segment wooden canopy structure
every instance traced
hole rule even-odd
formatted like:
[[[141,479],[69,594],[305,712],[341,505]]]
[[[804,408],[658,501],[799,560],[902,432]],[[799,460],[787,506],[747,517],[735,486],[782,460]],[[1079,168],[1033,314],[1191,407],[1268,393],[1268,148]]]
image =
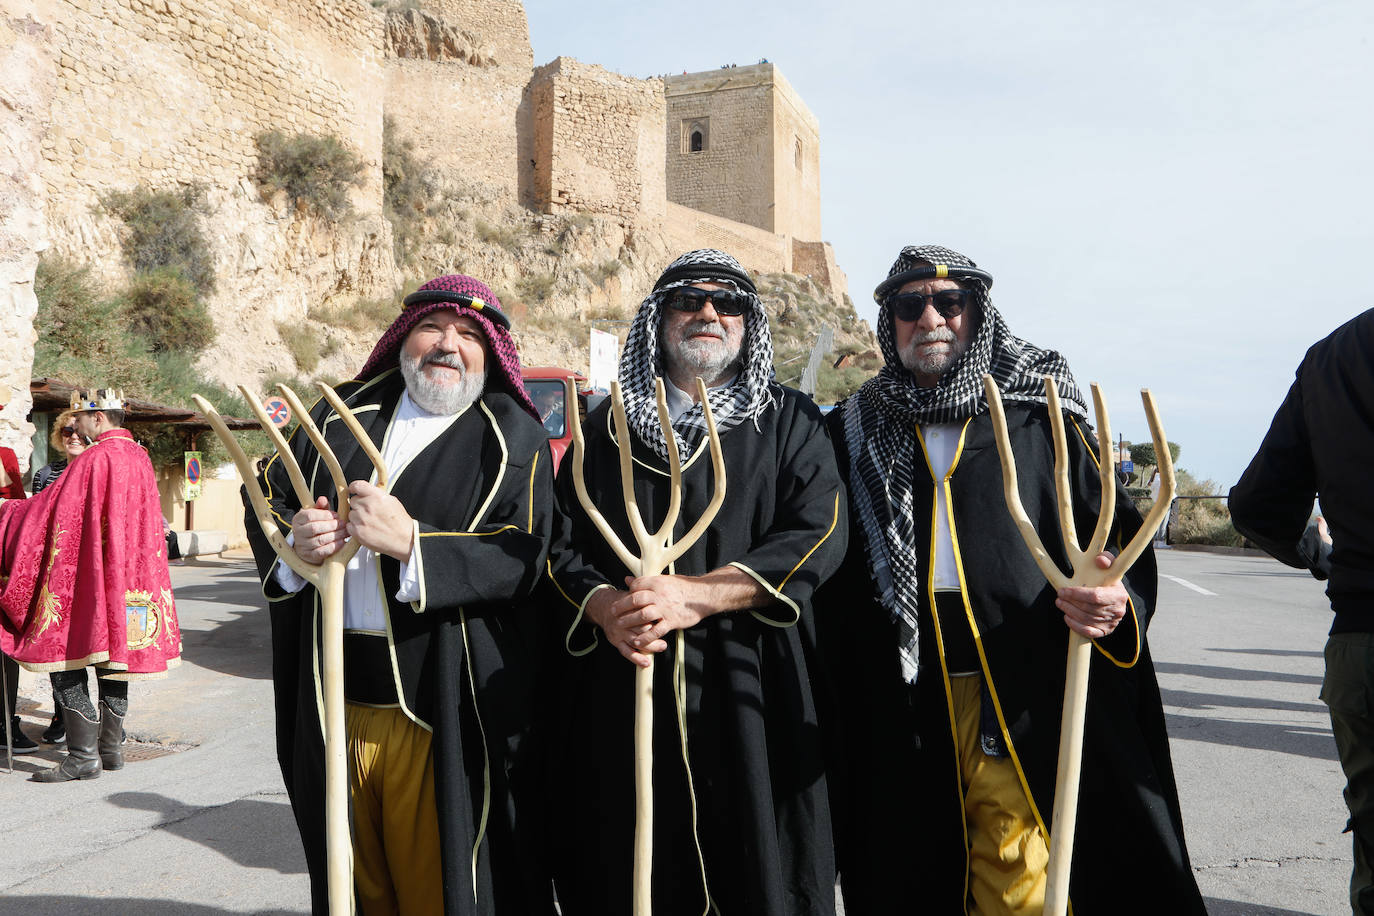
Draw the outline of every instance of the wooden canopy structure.
[[[172,426],[192,435],[212,428],[204,414],[191,408],[160,404],[126,395],[126,424],[156,424]],[[70,406],[72,394],[81,387],[58,379],[44,377],[31,379],[30,388],[34,411],[60,411]],[[259,428],[257,420],[222,416],[223,423],[231,430],[255,430]]]

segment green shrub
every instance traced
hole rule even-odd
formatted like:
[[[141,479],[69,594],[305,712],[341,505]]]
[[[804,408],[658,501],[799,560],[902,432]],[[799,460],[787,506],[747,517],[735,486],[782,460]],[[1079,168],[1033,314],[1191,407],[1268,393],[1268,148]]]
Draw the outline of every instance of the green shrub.
[[[1224,498],[1186,498],[1175,501],[1168,534],[1170,543],[1205,544],[1220,546],[1241,546],[1242,539],[1232,524]],[[1182,468],[1176,468],[1176,495],[1182,497],[1210,497],[1219,495],[1217,483],[1210,480],[1199,480]]]
[[[35,292],[39,304],[35,324],[38,335],[35,350],[33,373],[36,377],[54,377],[82,386],[123,386],[130,390],[145,388],[158,373],[145,340],[127,331],[120,301],[107,295],[94,278],[87,266],[56,256],[45,256],[39,260],[35,281]]]
[[[386,299],[360,299],[350,305],[312,306],[306,314],[310,320],[324,326],[354,331],[368,331],[385,329],[395,320],[401,310],[401,303],[398,298]]]
[[[101,198],[102,205],[124,222],[126,230],[121,239],[122,250],[127,262],[135,272],[145,272],[167,267],[179,268],[202,297],[213,291],[215,284],[213,259],[208,242],[201,228],[200,217],[207,213],[203,188],[196,185],[173,191],[156,191],[141,185],[131,191],[110,193]]]
[[[195,288],[179,267],[163,267],[136,274],[122,297],[122,311],[131,331],[147,340],[152,352],[179,351],[197,353],[206,348],[214,339],[214,326],[208,311],[197,296]]]
[[[538,302],[546,301],[555,288],[557,280],[553,273],[538,273],[525,275],[516,280],[516,289],[521,298]]]
[[[39,304],[36,325],[38,333],[33,375],[54,377],[76,385],[122,388],[131,397],[193,408],[192,393],[202,394],[226,416],[249,417],[247,407],[238,395],[206,379],[196,368],[192,352],[168,349],[153,353],[149,339],[132,330],[124,312],[129,296],[107,297],[86,266],[56,256],[40,258],[34,287]],[[134,433],[148,448],[156,468],[180,467],[189,444],[187,431],[173,426],[134,423]],[[228,458],[215,435],[202,434],[197,441],[208,465],[221,462]],[[235,433],[250,454],[262,454],[270,446],[262,433]]]
[[[850,395],[875,374],[875,370],[852,366],[841,369],[835,369],[827,362],[823,362],[819,369],[816,389],[814,400],[819,404],[834,404]]]
[[[492,224],[478,218],[475,225],[476,235],[481,241],[497,245],[508,250],[513,250],[519,246],[521,234],[516,228],[500,224]]]
[[[315,369],[323,355],[322,340],[317,328],[309,323],[297,323],[278,321],[276,327],[280,338],[300,370],[308,374]]]
[[[1143,442],[1130,444],[1130,451],[1133,462],[1138,468],[1153,467],[1157,465],[1155,448],[1152,442]],[[1179,443],[1167,442],[1173,464],[1177,462],[1181,449]]]
[[[580,268],[584,274],[599,286],[603,284],[620,271],[622,264],[618,259],[610,259],[596,265],[584,266]]]
[[[308,209],[323,217],[337,219],[351,212],[348,189],[363,184],[364,162],[337,137],[306,134],[288,135],[276,130],[260,132],[255,139],[259,155],[255,179],[267,193],[285,192],[294,204],[304,203]]]
[[[424,224],[424,217],[433,202],[436,179],[433,166],[416,155],[414,140],[400,138],[393,118],[385,117],[383,124],[383,187],[384,214],[391,223],[393,230],[393,250],[398,263],[403,262],[418,240]]]

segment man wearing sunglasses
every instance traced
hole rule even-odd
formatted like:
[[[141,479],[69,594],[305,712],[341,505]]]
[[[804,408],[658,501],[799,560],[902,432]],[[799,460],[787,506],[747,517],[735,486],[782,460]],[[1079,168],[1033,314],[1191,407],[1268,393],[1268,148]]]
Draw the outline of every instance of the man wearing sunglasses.
[[[1145,635],[1155,596],[1155,565],[1148,550],[1115,587],[1050,589],[1003,504],[1001,467],[982,385],[984,373],[994,377],[1005,407],[1023,503],[1059,565],[1067,566],[1059,541],[1052,438],[1042,377],[1054,377],[1064,409],[1077,531],[1088,533],[1097,519],[1100,485],[1084,400],[1063,357],[1013,336],[989,297],[992,276],[963,255],[939,246],[904,247],[876,294],[884,368],[826,418],[851,498],[851,549],[843,567],[817,598],[823,647],[840,700],[834,736],[840,759],[836,848],[847,913],[858,916],[922,909],[938,913],[1039,914],[1043,904],[1069,629],[1096,640],[1082,769],[1082,805],[1079,810],[1070,899],[1075,913],[1205,913],[1186,850],[1159,694]],[[1142,521],[1119,486],[1111,545],[1130,539]],[[1101,850],[1145,880],[1130,880],[1092,858]]]
[[[313,504],[301,506],[282,460],[274,455],[261,475],[279,525],[302,560],[317,564],[355,537],[362,545],[344,572],[344,682],[355,887],[361,913],[550,913],[551,885],[538,860],[539,811],[518,805],[518,787],[535,784],[527,765],[534,679],[524,600],[544,571],[553,507],[551,462],[546,434],[521,379],[520,363],[501,304],[484,283],[467,275],[435,277],[410,295],[354,380],[336,388],[382,456],[388,474],[385,487],[372,481],[372,467],[352,433],[323,398],[311,410],[350,483],[342,494],[320,465],[320,453],[299,427],[289,442],[293,455],[312,485]],[[316,913],[327,905],[323,737],[319,701],[319,593],[277,559],[250,507],[245,522],[271,611],[279,761],[305,850]],[[348,499],[350,518],[342,525],[335,507]]]
[[[679,538],[703,515],[715,485],[695,378],[705,381],[726,464],[727,497],[710,527],[666,575],[632,578],[582,510],[567,469],[556,484],[573,527],[550,572],[568,623],[557,720],[567,724],[554,809],[567,825],[554,855],[559,903],[568,916],[630,913],[635,796],[632,737],[634,670],[654,658],[654,913],[720,912],[789,916],[819,916],[836,912],[829,812],[812,679],[815,643],[810,597],[843,557],[847,529],[840,483],[819,411],[809,398],[772,381],[772,347],[766,315],[752,280],[732,256],[708,248],[683,255],[666,268],[635,316],[619,366],[631,441],[618,443],[608,402],[586,418],[586,490],[625,544],[633,545],[622,492],[618,450],[629,449],[634,459],[634,491],[646,527],[657,529],[672,497],[665,439],[655,401],[654,380],[663,377],[682,469],[681,513],[674,533]]]

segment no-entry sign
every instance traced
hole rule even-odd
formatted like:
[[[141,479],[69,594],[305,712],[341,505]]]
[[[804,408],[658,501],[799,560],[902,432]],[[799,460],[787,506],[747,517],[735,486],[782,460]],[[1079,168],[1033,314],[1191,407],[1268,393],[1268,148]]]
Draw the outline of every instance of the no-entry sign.
[[[291,412],[289,406],[284,399],[279,396],[271,396],[264,400],[263,405],[268,418],[278,429],[288,424],[291,419]]]

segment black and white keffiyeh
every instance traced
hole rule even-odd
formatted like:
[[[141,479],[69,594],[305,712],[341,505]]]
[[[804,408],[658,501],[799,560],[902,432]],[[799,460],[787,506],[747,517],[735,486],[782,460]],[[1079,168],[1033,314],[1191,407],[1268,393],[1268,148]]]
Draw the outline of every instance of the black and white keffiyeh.
[[[718,430],[721,434],[746,420],[755,421],[782,394],[773,383],[773,349],[766,313],[743,268],[732,256],[714,249],[700,249],[680,256],[665,269],[653,291],[641,304],[627,336],[618,371],[629,426],[637,437],[667,461],[667,449],[659,422],[655,396],[655,378],[667,376],[660,349],[661,308],[670,290],[700,282],[718,282],[748,295],[750,303],[745,315],[740,371],[732,383],[708,392],[708,400]],[[695,404],[672,423],[680,455],[684,461],[707,436],[702,404]]]
[[[884,303],[880,310],[877,332],[885,364],[878,374],[867,382],[847,401],[844,432],[851,463],[851,486],[877,598],[898,623],[901,672],[907,683],[915,683],[918,673],[918,601],[928,559],[917,552],[917,538],[913,508],[913,474],[921,460],[915,431],[918,424],[953,423],[987,411],[981,376],[989,372],[996,381],[1003,402],[1047,403],[1042,376],[1054,377],[1062,406],[1071,414],[1086,419],[1086,404],[1064,358],[1055,351],[1041,349],[1012,335],[990,299],[987,283],[966,279],[961,282],[975,291],[979,325],[966,351],[942,374],[936,387],[921,388],[903,364],[897,347],[891,309]],[[976,267],[971,259],[941,246],[910,246],[903,248],[888,277],[925,264]]]

